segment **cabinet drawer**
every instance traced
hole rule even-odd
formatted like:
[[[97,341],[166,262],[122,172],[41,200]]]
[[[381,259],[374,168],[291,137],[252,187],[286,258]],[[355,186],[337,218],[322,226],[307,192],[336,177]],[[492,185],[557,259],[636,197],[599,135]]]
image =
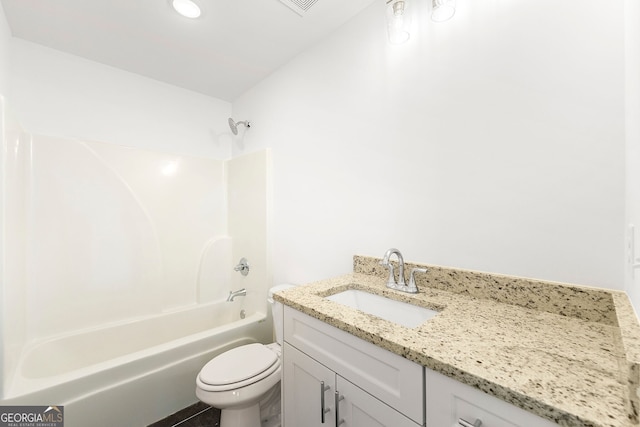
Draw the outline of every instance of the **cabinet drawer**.
[[[425,373],[426,393],[426,427],[460,427],[459,420],[465,420],[472,426],[476,420],[480,420],[483,427],[526,427],[530,426],[543,427],[557,426],[556,424],[467,385],[452,379],[427,368]]]
[[[424,397],[423,392],[424,376],[424,368],[417,364],[289,307],[284,308],[284,340],[318,361],[341,376],[352,382],[380,400],[399,411],[419,424],[424,423]]]

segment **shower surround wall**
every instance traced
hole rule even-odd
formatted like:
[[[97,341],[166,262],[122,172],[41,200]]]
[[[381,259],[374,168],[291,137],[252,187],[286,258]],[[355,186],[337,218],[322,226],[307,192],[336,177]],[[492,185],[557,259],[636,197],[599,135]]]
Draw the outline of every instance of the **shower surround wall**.
[[[267,200],[268,150],[227,161],[201,158],[137,149],[105,143],[28,134],[3,114],[4,134],[4,276],[2,282],[4,298],[2,310],[3,352],[2,398],[12,397],[12,381],[21,356],[38,343],[51,339],[112,325],[120,324],[224,300],[230,290],[245,287],[250,291],[239,307],[249,312],[266,312],[266,293],[270,280],[267,246]],[[244,277],[232,271],[239,256],[247,257],[252,267],[250,276]]]

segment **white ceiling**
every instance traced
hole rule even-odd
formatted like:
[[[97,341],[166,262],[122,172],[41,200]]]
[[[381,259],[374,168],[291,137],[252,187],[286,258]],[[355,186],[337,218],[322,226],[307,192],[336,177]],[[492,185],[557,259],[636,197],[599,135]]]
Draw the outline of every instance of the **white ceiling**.
[[[302,17],[278,0],[195,0],[203,11],[203,16],[193,20],[178,15],[172,8],[169,0],[0,0],[13,36],[228,101],[232,101],[299,53],[326,36],[376,0],[318,0]]]

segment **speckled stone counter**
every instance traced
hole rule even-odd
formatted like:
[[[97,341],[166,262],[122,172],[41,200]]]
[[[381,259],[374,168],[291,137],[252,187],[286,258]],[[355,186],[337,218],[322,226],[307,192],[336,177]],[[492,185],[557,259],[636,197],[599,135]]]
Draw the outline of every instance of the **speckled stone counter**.
[[[378,265],[379,258],[355,256],[354,273],[282,291],[275,295],[275,299],[320,320],[413,361],[564,426],[637,426],[638,388],[640,380],[640,326],[626,294],[620,292],[434,266],[406,263],[406,274],[414,267],[427,267],[429,272],[416,276],[420,292],[414,295],[385,288],[387,270]],[[416,328],[407,328],[323,298],[347,289],[357,289],[437,310],[439,314]]]

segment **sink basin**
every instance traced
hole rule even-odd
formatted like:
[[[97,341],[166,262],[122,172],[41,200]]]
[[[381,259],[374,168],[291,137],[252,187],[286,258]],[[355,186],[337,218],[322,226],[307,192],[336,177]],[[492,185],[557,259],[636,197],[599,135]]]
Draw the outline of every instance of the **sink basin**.
[[[404,326],[410,328],[416,327],[438,314],[437,311],[394,300],[381,296],[358,290],[348,290],[326,297],[327,299],[364,312]]]

